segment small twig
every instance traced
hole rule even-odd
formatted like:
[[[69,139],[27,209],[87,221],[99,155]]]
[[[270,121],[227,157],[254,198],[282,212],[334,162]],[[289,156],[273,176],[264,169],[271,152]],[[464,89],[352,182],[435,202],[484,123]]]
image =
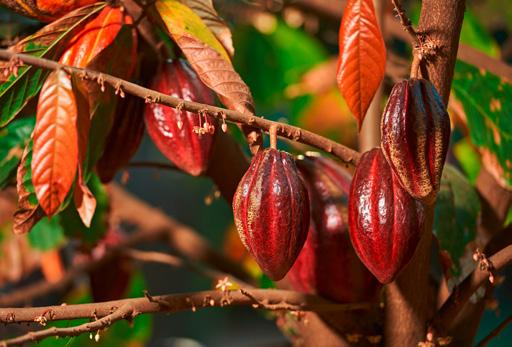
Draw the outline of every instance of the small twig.
[[[483,347],[487,346],[490,341],[494,338],[498,336],[501,332],[508,324],[512,323],[512,315],[508,317],[493,330],[484,338],[478,343],[476,347]]]
[[[407,16],[399,0],[391,0],[403,28],[409,35],[413,44],[413,48],[419,49],[421,45],[421,42],[416,31],[412,26],[412,22]]]
[[[458,285],[455,287],[450,295],[438,311],[434,317],[431,324],[432,330],[437,336],[444,336],[449,329],[451,324],[460,312],[471,296],[477,289],[489,279],[489,273],[487,269],[484,269],[479,266]],[[506,266],[512,263],[512,245],[508,245],[496,253],[492,256],[488,258],[488,261],[493,264],[494,271],[498,271],[502,269]]]
[[[272,125],[269,130],[270,142],[270,147],[273,149],[277,149],[277,127],[276,125]]]
[[[266,309],[273,310],[280,310],[287,309],[295,311],[309,311],[322,312],[345,311],[367,309],[371,308],[371,303],[362,303],[342,304],[333,302],[315,295],[311,295],[293,291],[272,289],[244,289],[244,294],[237,290],[230,290],[224,291],[216,289],[213,290],[189,293],[153,296],[147,293],[142,297],[95,303],[39,307],[15,308],[0,308],[0,322],[5,324],[24,323],[33,323],[36,317],[44,316],[47,322],[65,320],[87,318],[91,319],[109,316],[116,308],[128,306],[132,307],[134,312],[141,314],[162,312],[173,313],[191,309],[193,307],[199,308],[204,307],[222,307],[221,301],[225,298],[226,292],[230,293],[230,306],[250,306],[256,302],[264,304]]]
[[[120,307],[110,314],[105,316],[102,318],[92,322],[85,323],[79,326],[63,328],[52,327],[41,331],[33,332],[33,331],[21,336],[0,342],[0,346],[5,347],[9,346],[20,345],[31,342],[36,342],[46,338],[56,336],[60,337],[71,336],[77,336],[89,332],[97,332],[110,326],[116,322],[125,319],[131,320],[136,316],[136,312],[131,305],[128,303]]]
[[[127,167],[134,168],[152,168],[169,170],[183,172],[178,168],[172,164],[153,162],[145,161],[139,161],[135,162],[131,162],[126,165]]]
[[[200,275],[213,280],[217,281],[223,278],[230,278],[240,286],[243,286],[248,288],[252,288],[251,285],[239,279],[234,278],[232,275],[219,271],[201,266],[195,263],[179,257],[165,253],[149,251],[142,251],[134,249],[127,249],[122,252],[134,260],[145,262],[150,262],[164,264],[174,267],[183,267],[195,272]]]
[[[8,60],[12,58],[17,58],[27,64],[50,70],[64,69],[68,73],[80,75],[86,74],[93,80],[108,84],[114,87],[118,85],[127,93],[143,98],[148,102],[152,102],[159,103],[174,108],[183,103],[183,109],[190,112],[197,113],[203,111],[214,117],[260,129],[268,132],[270,127],[274,125],[278,127],[277,135],[286,138],[312,146],[336,156],[345,163],[349,164],[356,165],[360,157],[360,153],[341,144],[319,135],[301,128],[278,122],[273,121],[260,117],[214,106],[185,100],[158,92],[104,73],[80,68],[73,67],[50,60],[25,54],[19,54],[8,50],[0,49],[0,59]],[[225,118],[220,116],[224,114]]]
[[[495,270],[493,264],[480,249],[477,248],[474,253],[473,256],[474,261],[478,262],[478,265],[481,271],[487,271],[489,274],[489,283],[494,284],[495,279],[494,272]]]

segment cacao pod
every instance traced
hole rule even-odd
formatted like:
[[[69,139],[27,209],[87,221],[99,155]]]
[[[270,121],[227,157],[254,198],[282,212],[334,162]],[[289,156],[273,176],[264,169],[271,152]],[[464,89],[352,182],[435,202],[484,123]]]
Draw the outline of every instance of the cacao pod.
[[[98,0],[3,0],[1,4],[14,11],[22,15],[34,18],[44,22],[49,22],[54,20],[73,10],[96,2]]]
[[[117,171],[128,163],[139,147],[144,133],[144,121],[143,117],[144,111],[144,102],[141,98],[129,95],[124,99],[119,100],[113,122],[113,125],[107,138],[104,151],[96,166],[97,172],[102,182],[105,183],[111,181]]]
[[[293,157],[288,153],[269,148],[259,152],[254,156],[249,168],[241,180],[234,195],[233,204],[234,219],[241,240],[263,271],[273,280],[279,280],[283,278],[296,260],[306,240],[309,224],[309,202],[306,188],[299,174]]]
[[[419,199],[428,204],[432,204],[439,188],[442,171],[450,140],[450,122],[448,114],[441,98],[432,83],[423,79],[411,79],[396,84],[391,93],[382,118],[381,128],[382,136],[382,150],[388,162],[402,186],[414,197]]]
[[[392,282],[402,268],[410,261],[421,237],[424,223],[424,209],[421,202],[411,197],[401,186],[379,147],[363,154],[357,167],[352,181],[349,199],[349,232],[353,246],[361,260],[382,284]]]
[[[368,300],[376,294],[378,283],[373,276],[360,261],[353,248],[349,237],[347,209],[351,178],[350,174],[342,167],[331,160],[314,153],[298,158],[297,165],[307,186],[311,210],[311,220],[307,240],[299,256],[287,276],[293,289],[312,294],[318,294],[335,301],[342,302],[355,302]]]
[[[95,302],[99,302],[115,300],[123,298],[127,291],[134,272],[133,260],[127,255],[122,254],[103,263],[97,268],[89,272],[90,286],[92,296]],[[85,261],[97,260],[101,258],[112,248],[117,246],[125,240],[125,233],[120,229],[114,227],[108,230],[103,238],[97,244],[93,249],[84,252],[83,256]]]
[[[208,167],[210,154],[213,144],[216,119],[209,115],[201,115],[154,103],[146,105],[145,118],[147,130],[154,143],[163,154],[180,169],[192,175],[197,176],[203,173]],[[160,68],[150,88],[160,92],[187,100],[210,104],[215,103],[212,93],[200,80],[190,67],[182,60],[177,59],[171,62],[164,63]]]

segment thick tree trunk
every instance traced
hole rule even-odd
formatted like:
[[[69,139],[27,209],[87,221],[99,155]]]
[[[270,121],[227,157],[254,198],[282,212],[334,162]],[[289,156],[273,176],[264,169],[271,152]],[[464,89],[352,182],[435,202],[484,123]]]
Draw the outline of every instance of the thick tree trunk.
[[[435,307],[429,284],[429,275],[431,244],[432,239],[431,228],[433,212],[429,211],[427,223],[427,229],[412,261],[396,281],[387,287],[386,296],[386,323],[385,334],[386,346],[415,346],[421,341],[425,340],[428,319],[432,313],[428,309]],[[465,6],[465,0],[423,0],[418,31],[421,38],[426,39],[426,58],[422,64],[422,73],[431,80],[438,90],[444,101],[447,105],[453,76]]]

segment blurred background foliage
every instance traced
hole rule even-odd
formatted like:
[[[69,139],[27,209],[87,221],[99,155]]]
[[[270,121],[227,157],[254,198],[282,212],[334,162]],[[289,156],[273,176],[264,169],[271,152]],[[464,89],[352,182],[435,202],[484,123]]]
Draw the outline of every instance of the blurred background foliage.
[[[357,126],[344,101],[337,90],[334,78],[338,23],[292,8],[281,9],[278,2],[274,12],[264,11],[249,2],[218,0],[215,4],[232,29],[235,49],[234,66],[253,92],[258,112],[268,118],[301,126],[353,147],[357,148]],[[504,184],[512,185],[512,165],[508,166],[512,155],[512,87],[509,82],[458,60],[456,67],[450,111],[455,126],[449,160],[452,165],[443,177],[443,185],[437,207],[434,229],[442,248],[448,252],[452,262],[451,273],[454,282],[471,270],[471,260],[467,259],[467,246],[474,242],[476,225],[480,215],[479,201],[473,187],[482,163],[482,148],[493,160],[484,163],[500,168]],[[127,323],[116,324],[100,337],[100,346],[171,346],[182,347],[205,346],[285,346],[285,340],[272,322],[263,314],[248,308],[228,308],[176,314],[138,317],[130,327]],[[218,249],[224,249],[233,259],[243,262],[253,273],[258,274],[257,266],[245,253],[233,227],[231,207],[215,193],[215,188],[208,179],[190,177],[179,172],[140,168],[129,168],[117,177],[133,193],[200,232]],[[14,251],[27,255],[34,253],[41,259],[52,250],[60,248],[68,266],[72,260],[73,239],[79,232],[91,244],[103,235],[102,223],[94,223],[89,231],[68,211],[49,221],[44,218],[27,237],[27,242],[13,239],[6,210],[0,216],[0,257],[10,257]],[[468,2],[461,38],[462,42],[496,58],[512,63],[512,4],[502,0],[475,1]],[[138,264],[132,274],[126,296],[140,296],[144,288],[155,294],[201,290],[213,287],[210,281],[186,271],[161,265]],[[495,301],[490,304],[482,319],[477,338],[481,339],[512,311],[512,274],[509,270],[504,283],[494,290]],[[6,46],[15,39],[35,31],[42,23],[24,18],[0,8],[0,45]],[[91,301],[92,297],[85,282],[64,299],[52,297],[36,302],[42,304],[64,301],[68,303]],[[161,162],[166,161],[146,136],[134,160]],[[76,338],[44,341],[42,346],[87,346],[92,335]],[[101,184],[93,177],[93,189],[97,198],[100,214],[108,212],[108,198]],[[512,340],[512,326],[508,326],[489,346],[504,346]],[[390,39],[388,44],[398,56],[407,58],[410,53],[407,46]],[[8,280],[17,276],[0,273],[1,292],[13,291],[16,286]],[[414,20],[418,19],[419,1],[408,1],[408,10]],[[306,150],[305,146],[282,142],[281,146],[296,153]],[[32,124],[13,122],[25,135]],[[36,272],[25,277],[20,285],[42,276]],[[18,264],[25,269],[35,269],[37,264]],[[230,127],[242,144],[243,140],[235,127]],[[262,286],[272,285],[262,278]],[[387,79],[386,90],[390,90],[391,84]],[[5,157],[0,146],[0,160]],[[512,224],[512,212],[507,221]],[[9,141],[20,141],[12,136]]]

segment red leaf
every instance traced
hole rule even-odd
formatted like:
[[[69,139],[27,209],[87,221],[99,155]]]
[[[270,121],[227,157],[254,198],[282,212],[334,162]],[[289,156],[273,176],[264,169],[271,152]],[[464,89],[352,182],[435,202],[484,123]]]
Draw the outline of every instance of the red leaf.
[[[76,100],[71,87],[71,80],[64,71],[59,70],[50,74],[43,86],[39,99],[33,140],[32,179],[37,197],[42,208],[48,216],[54,215],[70,190],[76,174],[78,158],[77,111]]]
[[[89,228],[96,208],[96,199],[87,186],[84,177],[86,161],[87,148],[91,123],[88,101],[84,93],[87,90],[82,80],[72,77],[72,86],[77,104],[78,154],[79,159],[78,172],[78,179],[74,194],[74,202],[80,217],[85,226]]]
[[[13,217],[13,232],[16,234],[23,234],[29,232],[32,228],[44,215],[44,214],[41,208],[37,203],[37,199],[34,195],[31,178],[32,143],[29,143],[25,148],[20,165],[18,166],[17,177],[17,185],[18,205]]]
[[[377,21],[372,0],[349,0],[346,7],[339,33],[339,45],[340,49],[338,67],[337,79],[339,87],[350,109],[358,121],[360,128],[373,97],[384,77],[386,57],[386,48]]]

